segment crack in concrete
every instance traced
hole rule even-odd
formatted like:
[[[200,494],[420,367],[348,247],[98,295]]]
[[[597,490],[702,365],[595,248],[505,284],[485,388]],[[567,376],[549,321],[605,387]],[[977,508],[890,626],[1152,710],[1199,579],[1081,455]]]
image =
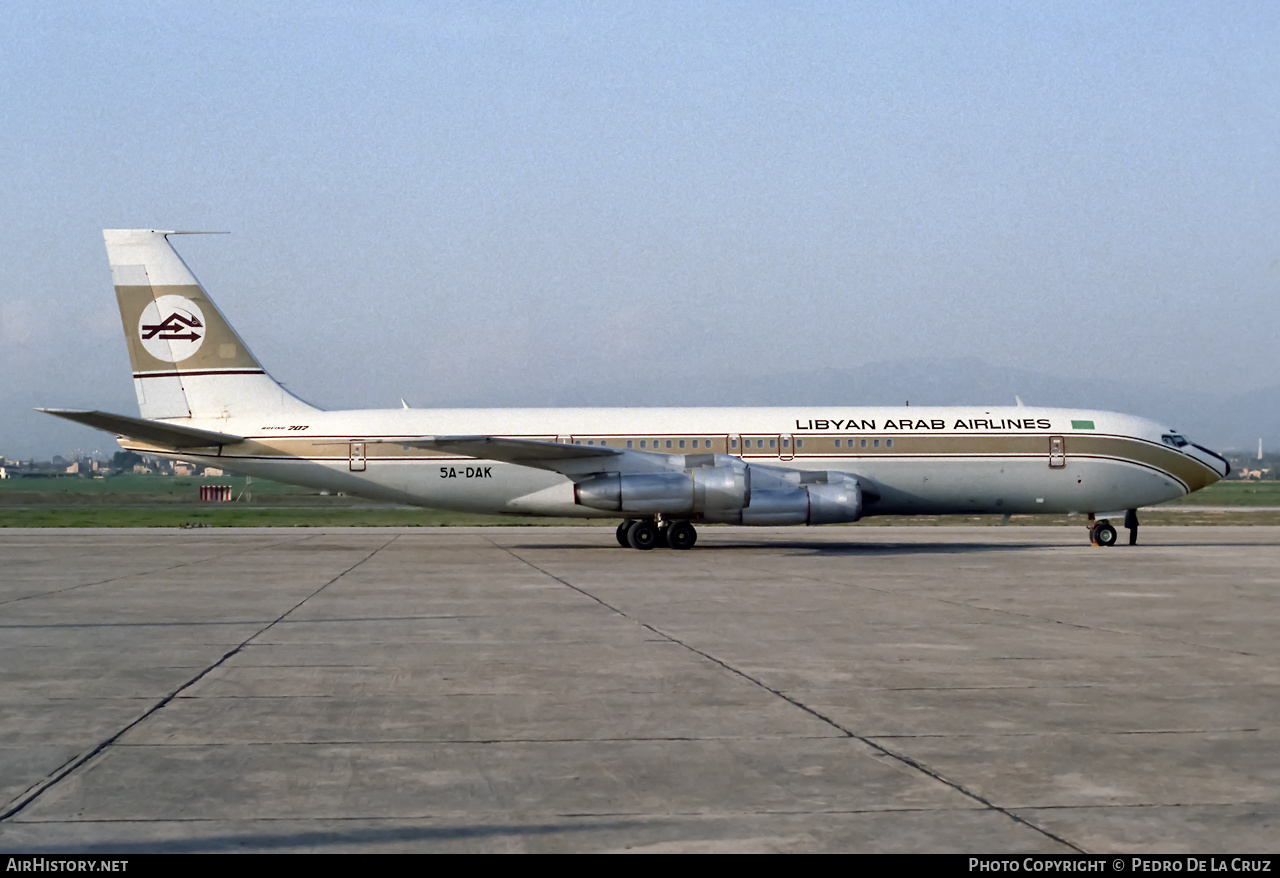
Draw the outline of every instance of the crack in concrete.
[[[1001,814],[1009,819],[1078,853],[1089,853],[1084,849],[1007,809],[997,805],[959,782],[949,779],[939,771],[903,753],[897,752],[842,725],[830,717],[724,661],[650,624],[632,616],[601,598],[540,567],[508,548],[486,537],[488,542],[545,576],[579,593],[634,624],[647,630],[708,660],[803,711],[841,732],[844,737],[856,740],[887,757],[911,768],[954,790],[990,810]]]
[[[321,592],[373,557],[397,539],[396,535],[323,584],[273,620],[248,637],[237,646],[171,692],[134,720],[81,756],[73,758],[46,776],[45,780],[30,787],[20,796],[11,802],[10,807],[0,814],[0,821],[7,821],[21,812],[55,786],[115,743],[125,734],[149,718],[176,699],[179,695],[236,655],[252,641],[268,631]]]

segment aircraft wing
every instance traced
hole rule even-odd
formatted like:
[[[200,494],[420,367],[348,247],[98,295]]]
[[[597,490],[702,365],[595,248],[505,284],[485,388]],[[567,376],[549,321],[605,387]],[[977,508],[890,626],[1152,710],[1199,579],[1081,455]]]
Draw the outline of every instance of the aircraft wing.
[[[168,422],[138,418],[98,411],[39,408],[39,411],[132,439],[177,448],[213,447],[235,444],[243,441],[243,437],[224,433],[183,426]]]
[[[623,450],[601,446],[584,446],[542,441],[477,435],[469,436],[441,436],[419,437],[403,440],[388,440],[405,446],[435,450],[452,451],[471,457],[517,463],[529,461],[578,460],[622,455]]]
[[[557,472],[572,478],[584,478],[607,471],[637,473],[668,472],[678,468],[676,456],[601,446],[585,446],[535,440],[474,435],[470,436],[428,436],[399,439],[370,440],[412,448],[451,452],[479,459],[500,461]]]
[[[494,460],[558,472],[578,482],[605,473],[639,474],[681,472],[689,469],[713,466],[746,467],[747,463],[737,456],[718,454],[672,454],[597,446],[584,446],[542,441],[488,436],[425,436],[402,439],[366,440],[410,447],[451,452],[486,460]],[[789,489],[800,485],[819,484],[838,476],[857,480],[867,498],[874,500],[881,496],[878,487],[868,479],[853,473],[835,473],[801,470],[752,462],[753,483],[763,490]]]

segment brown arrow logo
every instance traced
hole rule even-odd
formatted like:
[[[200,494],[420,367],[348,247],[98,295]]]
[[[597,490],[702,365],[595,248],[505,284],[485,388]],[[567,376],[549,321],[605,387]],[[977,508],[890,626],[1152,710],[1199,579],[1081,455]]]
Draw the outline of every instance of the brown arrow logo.
[[[161,340],[179,340],[196,341],[202,337],[193,328],[203,328],[199,318],[191,317],[175,312],[158,324],[145,324],[141,326],[143,340],[149,340],[156,336]]]

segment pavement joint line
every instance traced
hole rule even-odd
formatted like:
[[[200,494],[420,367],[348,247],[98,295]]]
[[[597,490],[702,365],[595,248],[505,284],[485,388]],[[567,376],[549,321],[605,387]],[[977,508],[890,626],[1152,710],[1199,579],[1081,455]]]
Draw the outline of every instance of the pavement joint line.
[[[206,627],[252,625],[261,623],[263,619],[233,619],[220,621],[121,622],[79,623],[30,623],[0,624],[0,629],[83,628],[173,627]],[[281,625],[311,625],[377,621],[415,621],[464,619],[481,617],[447,614],[433,615],[366,617],[341,617],[318,619],[284,620]],[[160,570],[152,573],[164,572]]]
[[[1097,803],[1073,805],[1069,804],[1058,804],[1011,806],[1023,811],[1038,810],[1077,810],[1147,808],[1221,808],[1266,807],[1272,806],[1275,802],[1264,800],[1233,802],[1194,801],[1182,802],[1162,802],[1156,801],[1121,803]]]
[[[460,746],[514,744],[624,743],[796,740],[824,741],[840,737],[852,737],[868,741],[885,741],[942,739],[947,740],[966,739],[1050,738],[1072,733],[1066,732],[959,733],[951,734],[874,734],[858,736],[841,729],[841,735],[745,735],[588,737],[570,738],[537,737],[521,738],[391,738],[375,740],[335,739],[316,739],[287,741],[177,742],[117,743],[120,748],[170,748],[177,749],[195,747],[209,748],[226,747],[244,748],[286,745],[300,747],[314,747],[360,745],[375,747],[411,744],[432,744]],[[1148,735],[1180,735],[1254,733],[1262,729],[1130,730],[1099,732],[1097,736]]]
[[[538,816],[542,818],[606,819],[628,817],[650,822],[665,822],[672,818],[718,820],[749,816],[792,816],[860,814],[931,814],[941,812],[961,812],[977,810],[948,807],[930,808],[897,806],[887,806],[882,808],[744,809],[727,809],[711,811],[668,811],[659,815],[643,811],[552,812]],[[410,813],[391,816],[329,816],[321,818],[258,816],[250,819],[253,824],[285,824],[322,822],[335,824],[394,823],[409,821],[452,821],[463,815],[454,811],[429,813]],[[1149,802],[1102,804],[1021,806],[1016,809],[1024,811],[1041,811],[1112,810],[1154,808],[1233,808],[1267,806],[1267,801],[1232,803],[1198,802]],[[68,824],[97,825],[211,824],[224,825],[229,822],[225,818],[183,817],[158,818],[31,818],[14,821],[14,825]],[[488,824],[481,823],[473,825],[513,825],[509,819]],[[532,823],[514,825],[542,825],[539,820]]]
[[[221,743],[199,742],[119,743],[119,747],[157,748],[162,747],[177,749],[198,747],[204,749],[220,747],[246,748],[287,746],[316,747],[358,745],[372,747],[430,744],[456,746],[482,746],[508,744],[533,745],[550,745],[592,743],[640,743],[761,741],[794,740],[821,741],[835,740],[848,735],[810,735],[786,736],[776,735],[761,735],[655,736],[556,738],[494,738],[490,739],[410,738],[375,740],[352,740],[348,739],[279,741],[242,741]]]
[[[596,602],[620,616],[714,663],[800,709],[841,732],[844,736],[858,741],[889,758],[904,764],[992,810],[1040,834],[1081,854],[1088,853],[1085,849],[1028,820],[968,789],[960,782],[949,779],[940,772],[905,754],[897,752],[869,738],[859,735],[822,713],[726,662],[665,632],[650,624],[632,616],[597,596],[538,566],[507,547],[501,545],[486,537],[490,543],[531,568]]]
[[[540,816],[560,818],[596,818],[633,817],[651,821],[664,822],[672,817],[718,819],[760,815],[782,815],[799,816],[821,814],[891,814],[906,813],[929,814],[941,812],[973,812],[975,808],[886,806],[879,808],[748,809],[726,809],[711,811],[666,811],[659,814],[646,811],[551,812]],[[450,811],[430,813],[415,813],[393,816],[329,816],[317,818],[292,816],[278,817],[258,816],[245,819],[253,824],[314,822],[337,823],[391,823],[404,821],[457,819],[463,812]],[[27,818],[15,821],[13,825],[67,824],[126,824],[149,825],[171,823],[199,823],[224,824],[232,822],[224,818],[188,817],[175,816],[162,818],[102,818],[70,817],[54,819],[42,818]],[[1045,809],[1097,808],[1098,806],[1036,806]],[[1105,807],[1172,807],[1154,803]]]
[[[151,575],[211,561],[229,555],[242,555],[247,553],[242,549],[237,549],[202,558],[189,560],[165,567],[130,573],[110,578],[27,595],[0,600],[0,605],[9,604],[31,599],[56,595],[79,589],[108,584],[140,576]],[[250,552],[273,548],[282,544],[288,540],[281,540],[276,542],[255,547]],[[308,535],[306,539],[313,539],[315,535]]]
[[[945,739],[972,738],[1052,737],[1075,734],[1069,731],[996,732],[962,732],[947,734],[877,734],[867,736],[876,739],[918,739],[941,738]],[[1255,733],[1263,730],[1259,728],[1207,728],[1205,729],[1127,729],[1094,732],[1096,736],[1211,734],[1242,733]]]
[[[254,639],[267,631],[321,592],[373,557],[399,538],[397,534],[309,594],[274,620],[250,636],[240,644],[157,702],[140,716],[78,758],[74,757],[46,776],[46,780],[30,787],[20,796],[12,801],[9,808],[0,813],[0,822],[6,821],[18,814],[71,774],[111,746],[124,735],[176,699],[180,694],[237,654]]]

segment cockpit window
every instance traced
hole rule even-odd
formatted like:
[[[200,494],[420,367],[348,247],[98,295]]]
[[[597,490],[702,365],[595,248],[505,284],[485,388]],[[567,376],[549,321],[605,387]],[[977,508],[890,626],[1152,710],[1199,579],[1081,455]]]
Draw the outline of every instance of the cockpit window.
[[[1178,434],[1165,434],[1161,436],[1163,442],[1171,447],[1180,448],[1190,444],[1184,437]]]

